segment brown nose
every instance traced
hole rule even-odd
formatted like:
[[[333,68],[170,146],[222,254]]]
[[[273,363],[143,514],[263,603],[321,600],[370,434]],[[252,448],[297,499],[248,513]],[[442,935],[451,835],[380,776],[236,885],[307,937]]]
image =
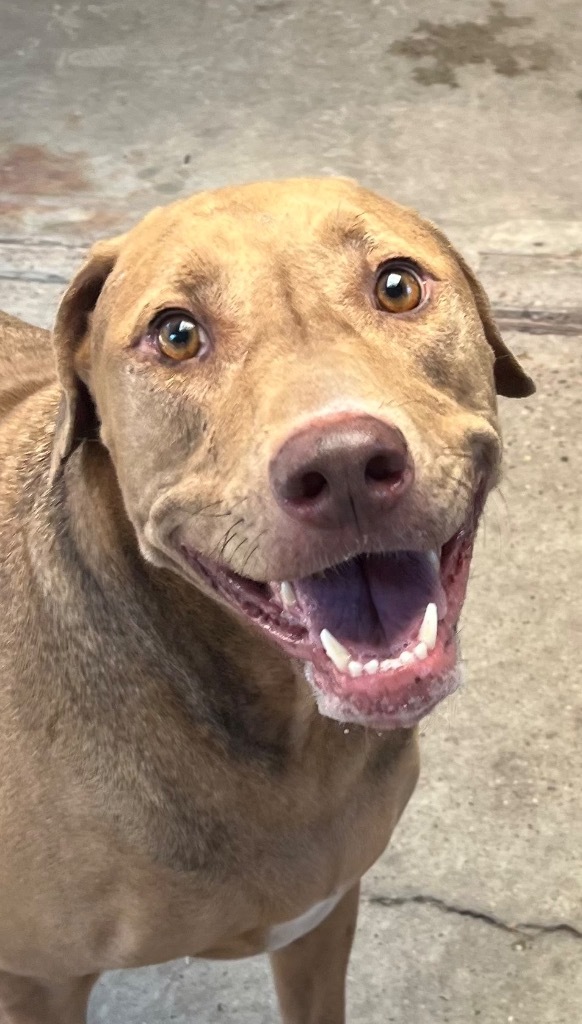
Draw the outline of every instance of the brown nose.
[[[413,466],[404,437],[396,427],[368,415],[345,415],[319,419],[291,435],[282,445],[271,461],[270,470],[271,487],[278,502],[290,516],[315,526],[332,528],[355,523],[369,528],[372,520],[393,508],[412,483],[414,473]]]

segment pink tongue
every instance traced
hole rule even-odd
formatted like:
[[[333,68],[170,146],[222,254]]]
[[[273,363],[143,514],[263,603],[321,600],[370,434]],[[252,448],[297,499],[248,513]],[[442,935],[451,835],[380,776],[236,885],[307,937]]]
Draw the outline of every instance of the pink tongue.
[[[395,652],[415,636],[428,603],[437,600],[439,586],[438,573],[425,553],[418,552],[400,552],[386,555],[362,555],[322,574],[294,581],[293,585],[302,611],[308,621],[310,633],[314,638],[325,627],[339,640]]]

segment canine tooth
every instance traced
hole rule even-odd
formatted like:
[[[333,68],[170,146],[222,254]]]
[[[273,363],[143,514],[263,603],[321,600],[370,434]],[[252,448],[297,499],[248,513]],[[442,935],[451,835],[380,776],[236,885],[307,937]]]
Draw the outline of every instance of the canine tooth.
[[[408,650],[403,650],[399,657],[398,663],[403,666],[411,663],[414,659],[414,655]]]
[[[281,585],[280,590],[282,602],[285,608],[291,608],[297,603],[294,589],[291,583],[284,581]]]
[[[323,629],[320,634],[320,639],[326,653],[338,670],[344,671],[350,661],[351,655],[333,635],[329,630]]]
[[[361,676],[363,671],[363,667],[361,663],[355,660],[351,660],[348,665],[348,669],[350,676],[355,677]]]
[[[438,613],[436,603],[432,602],[427,605],[424,617],[418,633],[418,639],[426,645],[428,651],[432,651],[436,645],[438,624]]]
[[[372,659],[365,663],[363,667],[365,672],[371,675],[377,672],[379,667],[379,661],[376,659]]]
[[[419,660],[425,660],[428,656],[428,649],[426,643],[421,641],[421,642],[417,644],[413,651],[414,656]]]

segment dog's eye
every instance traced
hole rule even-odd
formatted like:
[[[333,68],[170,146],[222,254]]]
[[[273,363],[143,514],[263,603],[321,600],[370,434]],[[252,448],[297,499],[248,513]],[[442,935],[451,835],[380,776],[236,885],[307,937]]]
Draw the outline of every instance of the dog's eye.
[[[175,361],[183,361],[193,358],[200,353],[203,343],[203,335],[202,328],[193,320],[186,315],[172,314],[161,320],[156,324],[155,330],[157,346],[163,355]]]
[[[387,312],[395,314],[408,312],[418,307],[422,302],[424,295],[423,283],[417,272],[412,268],[398,263],[392,263],[382,269],[377,279],[375,287],[375,295],[379,308]]]

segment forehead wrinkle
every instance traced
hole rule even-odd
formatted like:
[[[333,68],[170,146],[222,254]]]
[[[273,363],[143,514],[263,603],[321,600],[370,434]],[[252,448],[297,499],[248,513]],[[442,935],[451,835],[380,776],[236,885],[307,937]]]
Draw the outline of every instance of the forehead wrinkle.
[[[344,249],[355,250],[369,263],[378,264],[388,259],[398,257],[409,258],[426,266],[425,250],[421,239],[412,237],[409,242],[400,232],[392,231],[384,223],[379,223],[377,217],[372,217],[364,211],[354,213],[350,211],[347,217],[339,205],[337,209],[323,225],[322,242],[332,241]]]
[[[218,319],[231,319],[236,316],[239,306],[232,283],[232,273],[227,260],[218,258],[216,254],[223,246],[218,244],[212,250],[207,239],[199,246],[183,239],[179,241],[168,233],[156,247],[155,274],[151,281],[151,287],[160,292],[160,299],[165,291],[172,296],[183,295],[197,311],[202,309]]]
[[[297,329],[301,338],[305,339],[308,334],[308,327],[304,311],[300,308],[299,295],[290,278],[288,262],[287,258],[279,254],[273,265],[273,281],[276,286],[277,296],[280,301],[280,308],[284,309],[285,316]]]
[[[437,276],[454,270],[456,262],[450,255],[430,223],[424,220],[413,210],[360,190],[363,195],[362,205],[339,200],[321,221],[320,236],[323,243],[328,242],[342,248],[356,250],[367,261],[379,263],[385,260],[397,257],[410,258]]]
[[[342,247],[356,248],[361,250],[366,255],[372,255],[377,246],[374,237],[367,224],[364,212],[350,212],[348,216],[339,203],[336,209],[323,223],[321,231],[321,238],[324,243],[329,241],[334,242]]]

